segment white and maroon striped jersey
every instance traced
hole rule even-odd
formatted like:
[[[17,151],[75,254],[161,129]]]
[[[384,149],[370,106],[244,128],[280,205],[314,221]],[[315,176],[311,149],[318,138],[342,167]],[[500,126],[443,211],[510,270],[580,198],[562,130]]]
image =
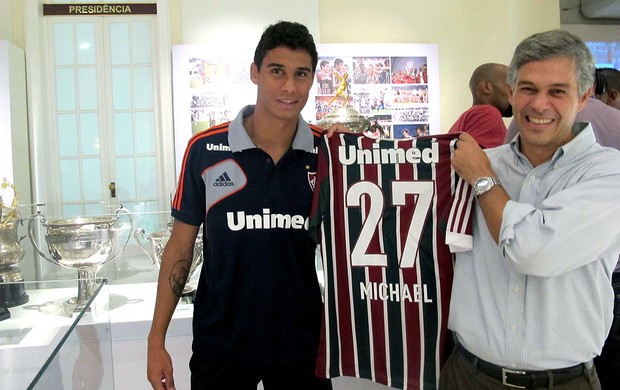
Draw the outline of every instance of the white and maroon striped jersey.
[[[358,134],[338,133],[321,143],[310,225],[310,231],[321,244],[325,289],[322,337],[317,366],[317,375],[324,377],[350,376],[369,379],[392,387],[407,389],[436,389],[443,360],[453,268],[453,252],[471,249],[472,188],[452,170],[450,159],[459,134],[447,134],[399,140],[371,139]]]

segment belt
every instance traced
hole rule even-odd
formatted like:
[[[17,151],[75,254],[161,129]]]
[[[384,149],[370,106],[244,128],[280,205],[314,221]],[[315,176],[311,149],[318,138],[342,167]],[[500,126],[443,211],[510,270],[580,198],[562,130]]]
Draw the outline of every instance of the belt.
[[[548,387],[550,383],[560,383],[583,375],[588,365],[586,362],[572,367],[542,371],[520,370],[510,369],[490,363],[479,358],[467,350],[459,343],[456,348],[457,352],[473,365],[480,371],[488,376],[500,381],[507,386],[517,388],[525,388]]]

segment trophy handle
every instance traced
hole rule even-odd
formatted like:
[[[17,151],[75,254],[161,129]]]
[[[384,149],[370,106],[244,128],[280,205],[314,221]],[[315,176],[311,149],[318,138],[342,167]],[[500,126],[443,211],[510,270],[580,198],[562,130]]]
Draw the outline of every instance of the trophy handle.
[[[130,214],[121,203],[118,208],[115,212],[115,221],[117,221],[120,217],[119,213],[121,213],[121,212],[125,214],[129,220],[130,226],[130,231],[133,224],[132,219]],[[129,242],[131,238],[131,233],[128,233],[125,242],[117,253],[106,261],[106,263],[112,261],[118,257],[124,250]]]
[[[145,247],[141,239],[141,238],[144,239],[145,230],[142,228],[137,228],[135,232],[134,233],[134,237],[137,242],[142,250],[143,250],[152,261],[153,266],[154,265],[156,264],[156,260],[155,259],[151,254]]]
[[[50,262],[55,263],[55,261],[46,256],[41,250],[36,242],[34,235],[34,222],[37,217],[41,217],[45,224],[45,216],[41,211],[37,211],[29,220],[28,227],[28,235],[37,253],[41,256],[46,260]]]
[[[24,236],[18,237],[18,243],[20,243],[29,235],[27,234],[22,235]],[[20,218],[19,223],[19,225],[24,226],[24,219],[22,218]]]

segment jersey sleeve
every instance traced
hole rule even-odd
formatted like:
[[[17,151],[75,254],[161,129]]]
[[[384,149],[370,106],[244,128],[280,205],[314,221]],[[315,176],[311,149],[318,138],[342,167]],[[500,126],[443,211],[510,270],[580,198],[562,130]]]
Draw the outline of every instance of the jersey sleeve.
[[[324,214],[326,207],[326,203],[329,199],[329,190],[330,192],[328,176],[329,162],[329,151],[326,136],[322,136],[319,145],[316,178],[314,191],[310,215],[309,222],[309,233],[311,238],[318,244],[321,242],[321,226],[323,222]]]
[[[468,251],[473,249],[472,222],[473,209],[474,205],[473,198],[474,198],[473,189],[466,181],[458,178],[453,202],[451,208],[448,223],[448,227],[446,233],[445,242],[453,253]]]
[[[181,173],[179,177],[175,195],[173,200],[171,213],[172,217],[188,224],[198,226],[203,223],[205,214],[205,185],[200,170],[202,165],[200,161],[200,152],[204,153],[197,145],[197,138],[193,137],[189,142],[184,155],[183,160]]]

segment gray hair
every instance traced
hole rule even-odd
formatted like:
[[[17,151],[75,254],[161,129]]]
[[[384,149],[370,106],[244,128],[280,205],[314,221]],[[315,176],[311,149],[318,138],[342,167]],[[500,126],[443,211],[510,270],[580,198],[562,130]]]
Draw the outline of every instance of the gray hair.
[[[564,57],[573,59],[575,66],[575,74],[579,90],[579,95],[583,95],[593,85],[595,65],[594,59],[586,44],[578,37],[566,31],[560,30],[553,30],[535,34],[523,40],[516,48],[507,73],[508,84],[513,88],[515,87],[517,72],[520,67],[532,61],[539,61],[557,57]]]

